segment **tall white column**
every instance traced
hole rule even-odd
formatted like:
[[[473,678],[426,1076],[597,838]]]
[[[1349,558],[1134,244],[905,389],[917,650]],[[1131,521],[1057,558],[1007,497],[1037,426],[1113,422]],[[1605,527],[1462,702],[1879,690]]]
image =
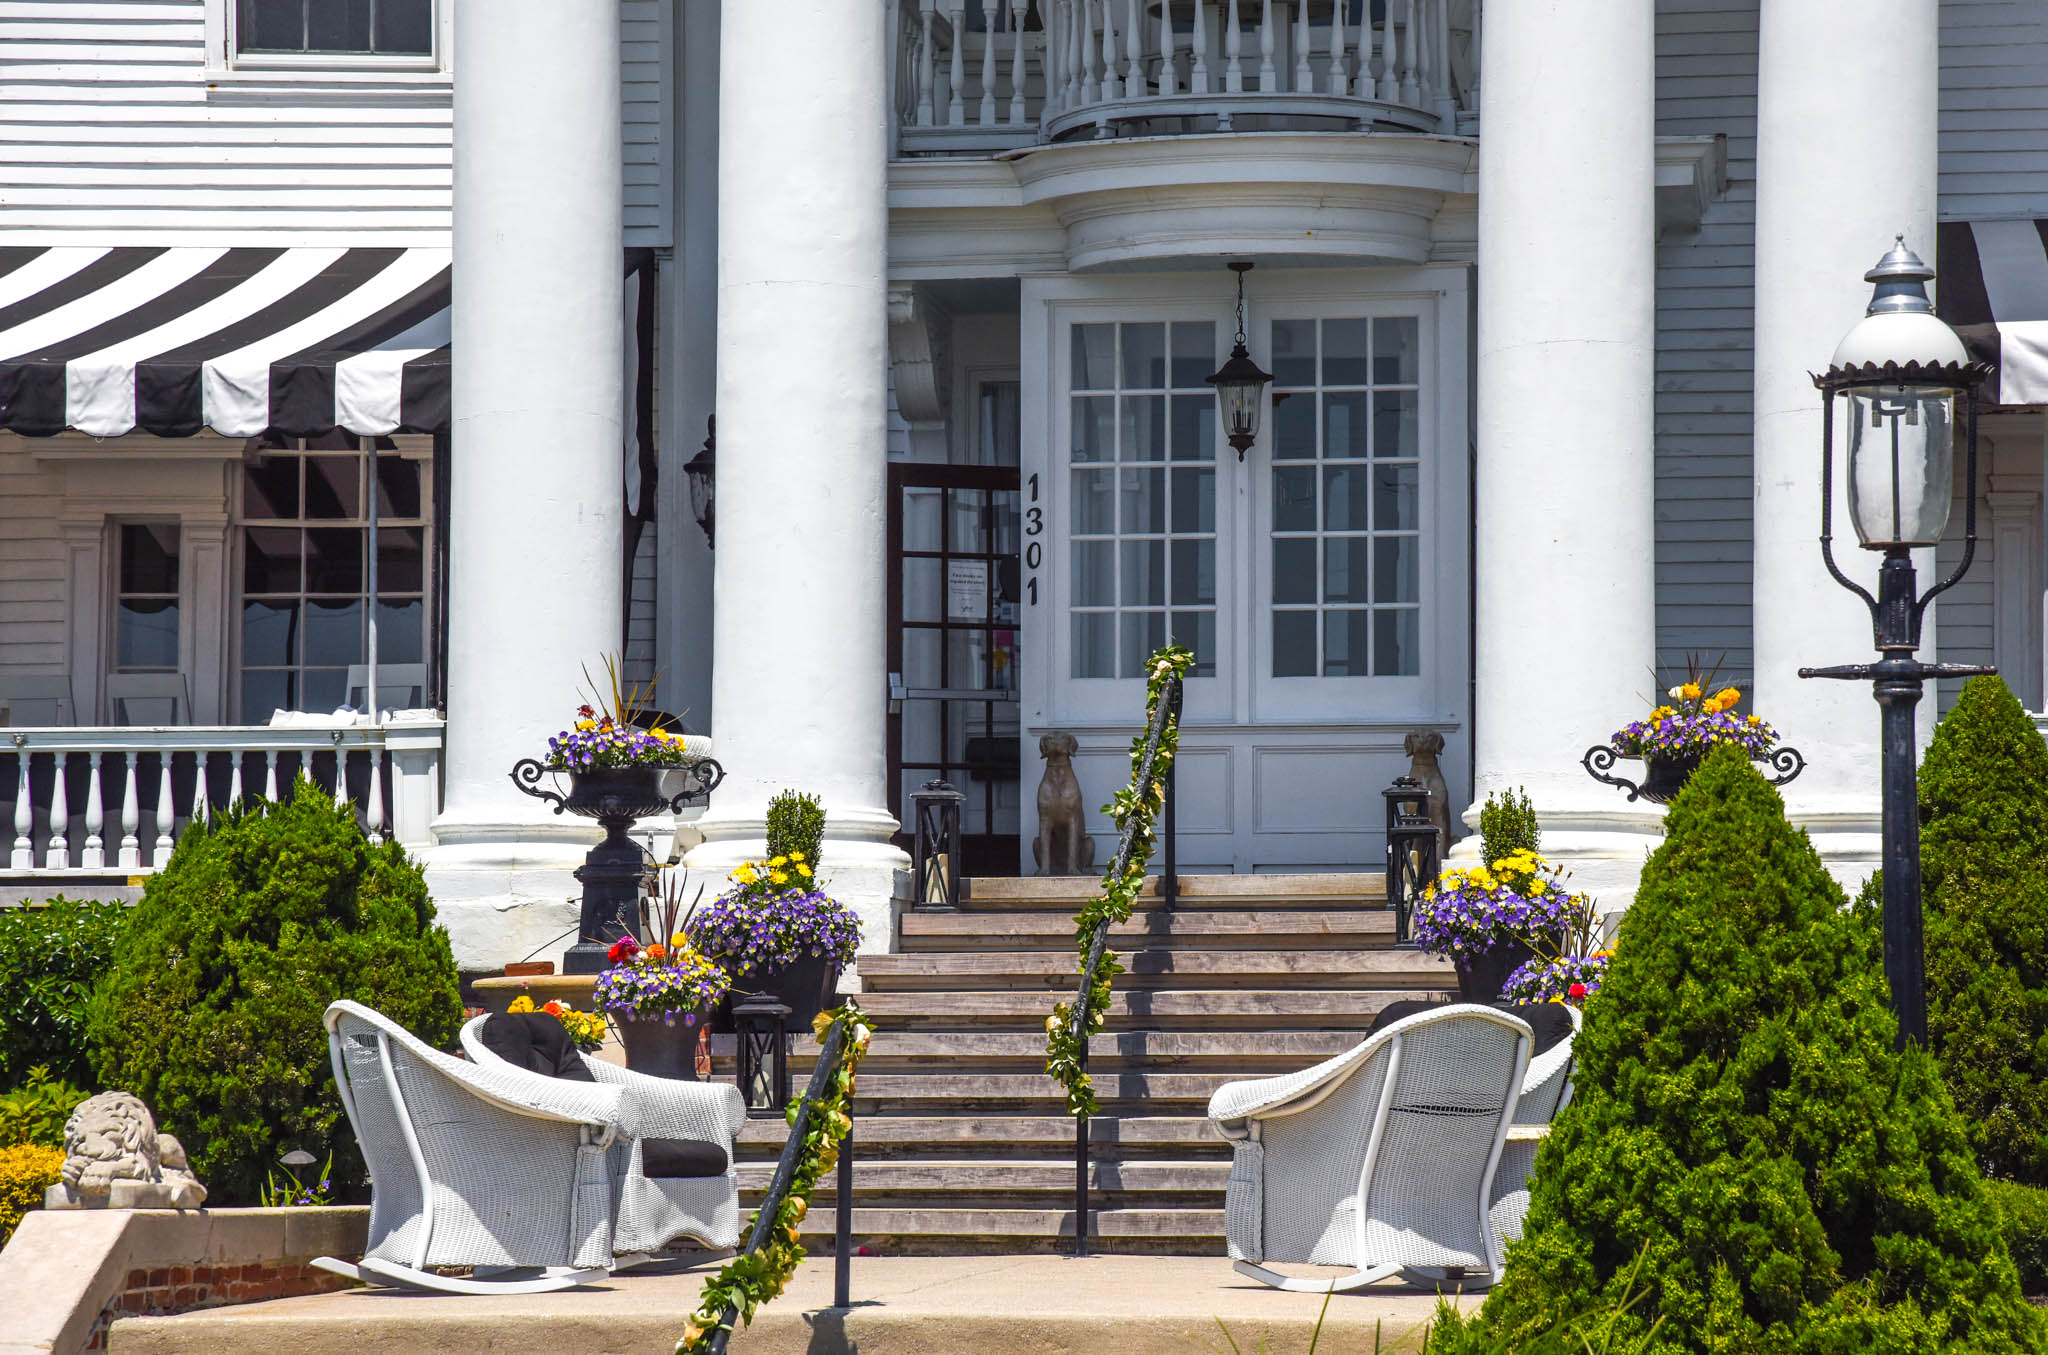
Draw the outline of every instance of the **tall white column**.
[[[766,801],[784,787],[820,794],[828,815],[823,874],[832,893],[860,909],[868,951],[891,947],[887,900],[904,855],[887,841],[896,828],[885,789],[885,452],[887,67],[884,6],[836,0],[726,5],[721,35],[714,707],[713,737],[728,778],[698,826],[707,838],[689,857],[690,865],[718,872],[761,846]]]
[[[1808,758],[1805,771],[1784,791],[1793,819],[1807,827],[1831,868],[1851,882],[1867,875],[1879,859],[1879,716],[1869,684],[1798,678],[1798,667],[1875,661],[1866,607],[1829,578],[1819,555],[1821,399],[1808,374],[1825,370],[1840,339],[1865,312],[1872,289],[1862,276],[1903,232],[1908,245],[1933,262],[1936,203],[1938,52],[1938,0],[1868,0],[1848,26],[1832,0],[1766,0],[1760,13],[1755,308],[1753,613],[1756,710]],[[1837,489],[1835,558],[1874,589],[1876,557],[1858,548],[1847,520],[1845,490]],[[1931,581],[1932,551],[1915,556],[1924,584]],[[1938,629],[1931,611],[1923,632],[1930,649]],[[1920,712],[1931,720],[1934,704],[1931,685]]]
[[[1653,487],[1654,283],[1653,7],[1633,0],[1520,0],[1489,10],[1482,60],[1489,116],[1480,135],[1478,203],[1476,793],[1526,787],[1543,821],[1545,854],[1571,863],[1576,883],[1615,907],[1631,896],[1657,814],[1590,780],[1578,763],[1586,749],[1643,712],[1655,656]]]
[[[444,810],[434,825],[440,844],[428,857],[431,886],[465,965],[516,960],[576,923],[572,870],[597,834],[586,821],[557,816],[516,790],[506,775],[516,758],[538,755],[570,716],[601,655],[620,648],[622,528],[622,204],[619,23],[616,4],[587,0],[495,0],[458,6],[456,25],[452,435],[448,707]]]

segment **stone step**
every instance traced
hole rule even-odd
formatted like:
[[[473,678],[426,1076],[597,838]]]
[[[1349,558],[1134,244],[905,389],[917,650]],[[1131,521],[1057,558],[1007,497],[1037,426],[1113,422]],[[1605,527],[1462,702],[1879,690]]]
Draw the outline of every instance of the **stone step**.
[[[1076,1174],[1072,1160],[983,1158],[940,1160],[862,1159],[857,1153],[853,1185],[856,1201],[882,1194],[900,1198],[914,1195],[953,1196],[959,1203],[1000,1196],[1053,1193],[1071,1202]],[[1150,1159],[1127,1162],[1101,1158],[1091,1160],[1090,1188],[1116,1194],[1170,1194],[1215,1196],[1210,1207],[1221,1207],[1230,1167],[1229,1156],[1201,1161]],[[739,1169],[743,1208],[754,1208],[772,1180],[774,1161],[742,1162]],[[813,1202],[822,1206],[830,1201],[833,1182],[823,1179]]]
[[[987,1239],[1022,1245],[1073,1237],[1072,1209],[950,1208],[899,1209],[855,1206],[851,1228],[854,1236],[893,1242],[904,1239]],[[1223,1209],[1108,1208],[1090,1210],[1091,1235],[1106,1240],[1119,1239],[1209,1243],[1221,1255],[1224,1218]],[[808,1247],[820,1242],[829,1247],[835,1226],[836,1210],[822,1199],[807,1214],[800,1228]]]
[[[1030,1106],[1064,1106],[1064,1089],[1043,1071],[979,1073],[946,1070],[913,1074],[861,1072],[854,1097],[858,1114],[894,1114],[900,1106],[927,1103]],[[1215,1090],[1242,1077],[1234,1073],[1106,1073],[1092,1076],[1097,1098],[1103,1102],[1184,1103],[1199,1113]]]
[[[1252,1031],[1279,1029],[1364,1029],[1386,1005],[1453,989],[1455,980],[1447,975],[1440,987],[1420,992],[1415,987],[1329,990],[1268,988],[1112,989],[1106,1028],[1177,1028]],[[876,1022],[879,1031],[963,1029],[1040,1029],[1055,1002],[1072,996],[1049,987],[1031,990],[870,992],[857,996],[862,1009]]]
[[[1299,911],[1291,909],[1251,910],[1240,909],[1154,910],[1138,913],[1111,929],[1112,946],[1128,947],[1141,941],[1149,946],[1259,948],[1379,948],[1393,945],[1394,919],[1389,909]],[[1073,951],[1076,945],[1072,917],[1048,910],[1011,913],[904,913],[899,927],[904,951]]]
[[[1443,988],[1456,982],[1450,962],[1409,950],[1180,950],[1145,948],[1120,953],[1126,972],[1114,980],[1118,989],[1271,987],[1325,989]],[[1061,952],[953,952],[864,956],[860,965],[863,989],[876,993],[1022,989],[1072,990],[1077,981],[1075,955]]]
[[[1385,882],[1383,872],[1348,873],[1180,875],[1177,905],[1184,908],[1340,907],[1385,906]],[[1100,893],[1101,881],[1098,877],[980,877],[963,880],[963,910],[990,911],[1063,908],[1070,913]],[[1134,907],[1141,909],[1162,907],[1157,874],[1147,876]]]
[[[998,1157],[1017,1150],[1071,1151],[1075,1138],[1074,1121],[1063,1113],[954,1116],[867,1116],[856,1120],[857,1158],[886,1149],[933,1149],[971,1147]],[[1191,1145],[1229,1149],[1201,1114],[1098,1116],[1089,1121],[1090,1142],[1103,1152],[1139,1149],[1186,1151]],[[788,1127],[780,1118],[749,1119],[739,1134],[741,1160],[763,1156],[773,1159],[787,1140]]]
[[[1122,1064],[1169,1065],[1221,1061],[1234,1067],[1261,1068],[1273,1062],[1290,1071],[1347,1051],[1361,1039],[1359,1031],[1315,1031],[1221,1032],[1132,1030],[1106,1032],[1090,1039],[1090,1058],[1098,1069]],[[884,1072],[930,1073],[939,1066],[976,1071],[1017,1071],[1015,1063],[1041,1068],[1046,1055],[1043,1029],[1015,1033],[980,1031],[925,1033],[882,1030],[875,1035],[862,1066],[862,1076]],[[791,1069],[807,1070],[815,1063],[819,1046],[813,1037],[805,1035],[790,1040]],[[714,1037],[714,1059],[730,1050],[732,1037]],[[1050,1008],[1035,1013],[1040,1025]]]

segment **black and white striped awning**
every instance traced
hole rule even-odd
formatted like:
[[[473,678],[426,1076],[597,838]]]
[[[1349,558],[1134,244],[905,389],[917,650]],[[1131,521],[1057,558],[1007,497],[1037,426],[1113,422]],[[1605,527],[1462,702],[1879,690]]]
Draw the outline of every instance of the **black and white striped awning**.
[[[1937,311],[1961,336],[1972,358],[1992,363],[1997,370],[1984,395],[1989,402],[2005,405],[2048,405],[2048,219],[1986,222],[1944,222],[1937,227]]]
[[[244,248],[179,246],[0,248],[0,428],[42,437],[70,428],[101,438],[138,430],[178,438],[209,428],[224,436],[249,437],[270,430],[311,437],[339,427],[361,436],[444,430],[449,408],[450,256],[445,248]]]

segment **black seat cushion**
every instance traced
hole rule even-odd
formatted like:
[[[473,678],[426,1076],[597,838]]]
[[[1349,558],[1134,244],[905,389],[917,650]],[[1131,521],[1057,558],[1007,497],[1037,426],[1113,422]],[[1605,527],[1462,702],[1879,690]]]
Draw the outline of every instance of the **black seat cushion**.
[[[647,1139],[642,1142],[642,1172],[648,1178],[698,1178],[723,1176],[728,1169],[729,1160],[726,1148],[716,1143],[686,1139]]]
[[[483,1045],[504,1061],[543,1075],[585,1082],[596,1081],[560,1021],[544,1011],[490,1015],[483,1024],[479,1035]]]
[[[1504,1004],[1491,1004],[1530,1025],[1534,1039],[1531,1057],[1539,1056],[1570,1036],[1572,1029],[1569,1014],[1561,1003]],[[1435,1010],[1440,1010],[1445,1004],[1414,1000],[1402,1000],[1390,1004],[1377,1015],[1368,1031],[1368,1037],[1404,1018]]]

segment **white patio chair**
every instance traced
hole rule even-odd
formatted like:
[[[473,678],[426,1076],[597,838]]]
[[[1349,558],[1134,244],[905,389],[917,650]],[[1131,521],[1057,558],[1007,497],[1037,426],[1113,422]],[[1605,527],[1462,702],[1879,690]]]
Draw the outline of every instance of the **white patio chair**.
[[[1504,1254],[1506,1244],[1520,1238],[1528,1209],[1534,1158],[1554,1119],[1570,1102],[1573,1090],[1575,1038],[1584,1025],[1581,1008],[1565,1005],[1571,1021],[1571,1035],[1531,1060],[1489,1196],[1489,1214]]]
[[[549,1078],[505,1065],[485,1067],[436,1051],[372,1009],[344,1000],[331,1004],[324,1017],[337,1086],[373,1179],[367,1250],[358,1264],[322,1256],[313,1265],[355,1279],[451,1293],[544,1292],[603,1278],[613,1267],[613,1182],[606,1155],[620,1133],[621,1088]],[[437,1275],[429,1267],[474,1267],[474,1279]]]
[[[1227,1249],[1238,1271],[1276,1288],[1313,1292],[1354,1289],[1401,1273],[1462,1270],[1468,1290],[1486,1287],[1500,1274],[1504,1249],[1487,1209],[1504,1143],[1529,1066],[1533,1035],[1527,1023],[1487,1006],[1449,1005],[1397,1021],[1348,1052],[1296,1074],[1227,1084],[1210,1099],[1209,1117],[1235,1147],[1226,1200]],[[1261,1261],[1352,1267],[1334,1281],[1280,1274]]]
[[[746,1121],[744,1097],[731,1083],[691,1082],[648,1076],[585,1054],[582,1060],[599,1084],[620,1091],[620,1134],[608,1154],[616,1204],[614,1246],[621,1253],[650,1253],[686,1237],[715,1252],[737,1247],[741,1231],[735,1142]],[[689,1175],[649,1174],[649,1146],[679,1145],[708,1145],[724,1152],[723,1173]],[[481,1036],[485,1015],[467,1021],[460,1034],[464,1051],[479,1067],[519,1071],[484,1045]]]
[[[63,727],[72,725],[74,707],[69,676],[60,674],[17,674],[0,677],[0,706],[8,711],[8,725],[18,727]]]
[[[179,673],[109,674],[105,684],[106,697],[118,724],[125,727],[174,725],[189,722],[191,713],[189,697],[183,675]]]

